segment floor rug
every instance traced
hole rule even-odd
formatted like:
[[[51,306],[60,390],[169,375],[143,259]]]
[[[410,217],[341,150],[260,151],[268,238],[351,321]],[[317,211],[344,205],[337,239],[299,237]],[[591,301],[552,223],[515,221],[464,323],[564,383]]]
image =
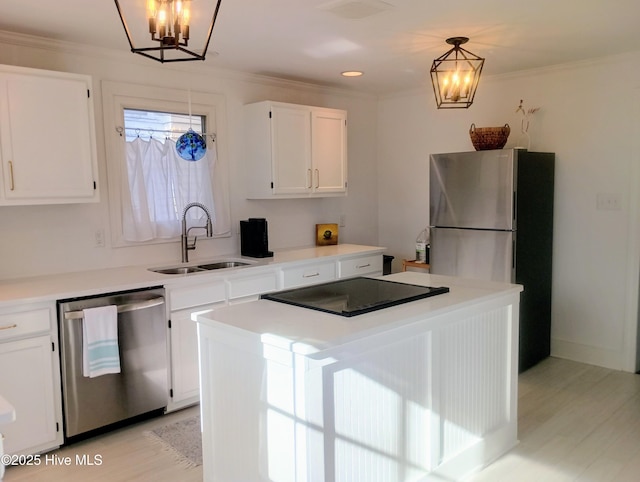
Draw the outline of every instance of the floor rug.
[[[163,449],[174,456],[179,463],[188,467],[193,467],[202,465],[202,437],[200,429],[200,415],[195,416],[144,432],[145,435],[155,442],[161,445]]]

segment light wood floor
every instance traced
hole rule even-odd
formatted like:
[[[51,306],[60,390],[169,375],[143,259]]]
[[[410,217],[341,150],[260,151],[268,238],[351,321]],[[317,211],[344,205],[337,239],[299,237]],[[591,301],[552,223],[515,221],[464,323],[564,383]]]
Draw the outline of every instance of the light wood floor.
[[[599,481],[634,482],[640,481],[640,376],[559,359],[549,358],[520,376],[519,383],[519,446],[470,479],[474,482],[514,482]],[[64,448],[54,453],[62,456],[80,454],[102,454],[103,464],[99,467],[12,467],[7,469],[4,482],[27,481],[118,481],[189,482],[202,480],[202,467],[187,469],[176,464],[172,458],[144,436],[142,432],[166,423],[193,415],[198,411],[195,407]]]
[[[47,466],[43,463],[37,467],[7,467],[3,482],[49,482],[53,481],[78,482],[191,482],[202,482],[202,467],[187,468],[180,465],[156,443],[149,440],[142,432],[197,414],[199,407],[192,407],[184,410],[133,425],[107,434],[82,441],[49,453],[60,457],[71,456],[74,462],[71,466]],[[75,454],[88,455],[91,460],[95,454],[102,455],[102,464],[98,466],[81,466],[75,464]]]
[[[470,480],[474,482],[518,482],[601,481],[640,482],[640,376],[553,358],[549,358],[521,375],[519,379],[518,428],[519,445]]]

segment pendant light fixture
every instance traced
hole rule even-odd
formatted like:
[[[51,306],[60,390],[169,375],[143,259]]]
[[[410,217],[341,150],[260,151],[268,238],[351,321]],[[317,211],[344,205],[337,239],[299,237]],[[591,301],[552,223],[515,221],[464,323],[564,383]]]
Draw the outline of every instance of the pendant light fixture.
[[[200,0],[196,3],[189,0],[114,0],[132,52],[163,63],[168,62],[177,62],[197,60],[204,60],[209,44],[220,6],[222,0]],[[140,47],[136,46],[145,43],[145,37],[149,46]],[[205,24],[207,18],[211,18],[211,23]],[[143,10],[146,2],[146,12]]]
[[[454,47],[433,61],[430,73],[438,109],[453,108],[469,108],[473,102],[485,59],[459,47],[470,40],[466,37],[452,37],[445,41]]]

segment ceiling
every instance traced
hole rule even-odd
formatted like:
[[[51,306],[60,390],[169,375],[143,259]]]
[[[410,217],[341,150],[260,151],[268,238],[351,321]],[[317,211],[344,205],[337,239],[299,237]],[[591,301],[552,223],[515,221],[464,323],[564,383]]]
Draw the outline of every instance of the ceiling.
[[[447,37],[464,36],[471,38],[464,48],[486,59],[483,74],[493,75],[594,58],[630,51],[640,51],[638,28],[640,4],[637,0],[462,0],[452,2],[429,0],[223,0],[205,62],[207,66],[355,89],[366,92],[382,94],[429,85],[429,70],[432,61],[451,47],[444,42]],[[105,48],[128,51],[129,47],[113,0],[0,0],[0,30],[10,31]],[[123,10],[133,12],[127,17],[131,31],[140,30],[140,39],[147,39],[144,0],[120,0]],[[194,14],[191,25],[193,49],[197,49],[196,35],[205,30]],[[343,78],[340,73],[346,70],[361,70],[365,75],[355,78]],[[209,9],[210,0],[193,0],[193,8]]]

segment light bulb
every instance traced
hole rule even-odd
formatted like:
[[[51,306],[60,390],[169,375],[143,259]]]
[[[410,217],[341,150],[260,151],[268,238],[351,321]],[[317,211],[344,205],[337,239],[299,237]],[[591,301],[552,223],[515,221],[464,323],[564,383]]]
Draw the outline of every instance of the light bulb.
[[[158,20],[158,24],[161,26],[166,26],[167,20],[167,13],[165,9],[164,8],[159,11],[157,16]]]
[[[157,4],[156,0],[148,0],[147,3],[147,14],[149,18],[155,18],[157,13]]]

